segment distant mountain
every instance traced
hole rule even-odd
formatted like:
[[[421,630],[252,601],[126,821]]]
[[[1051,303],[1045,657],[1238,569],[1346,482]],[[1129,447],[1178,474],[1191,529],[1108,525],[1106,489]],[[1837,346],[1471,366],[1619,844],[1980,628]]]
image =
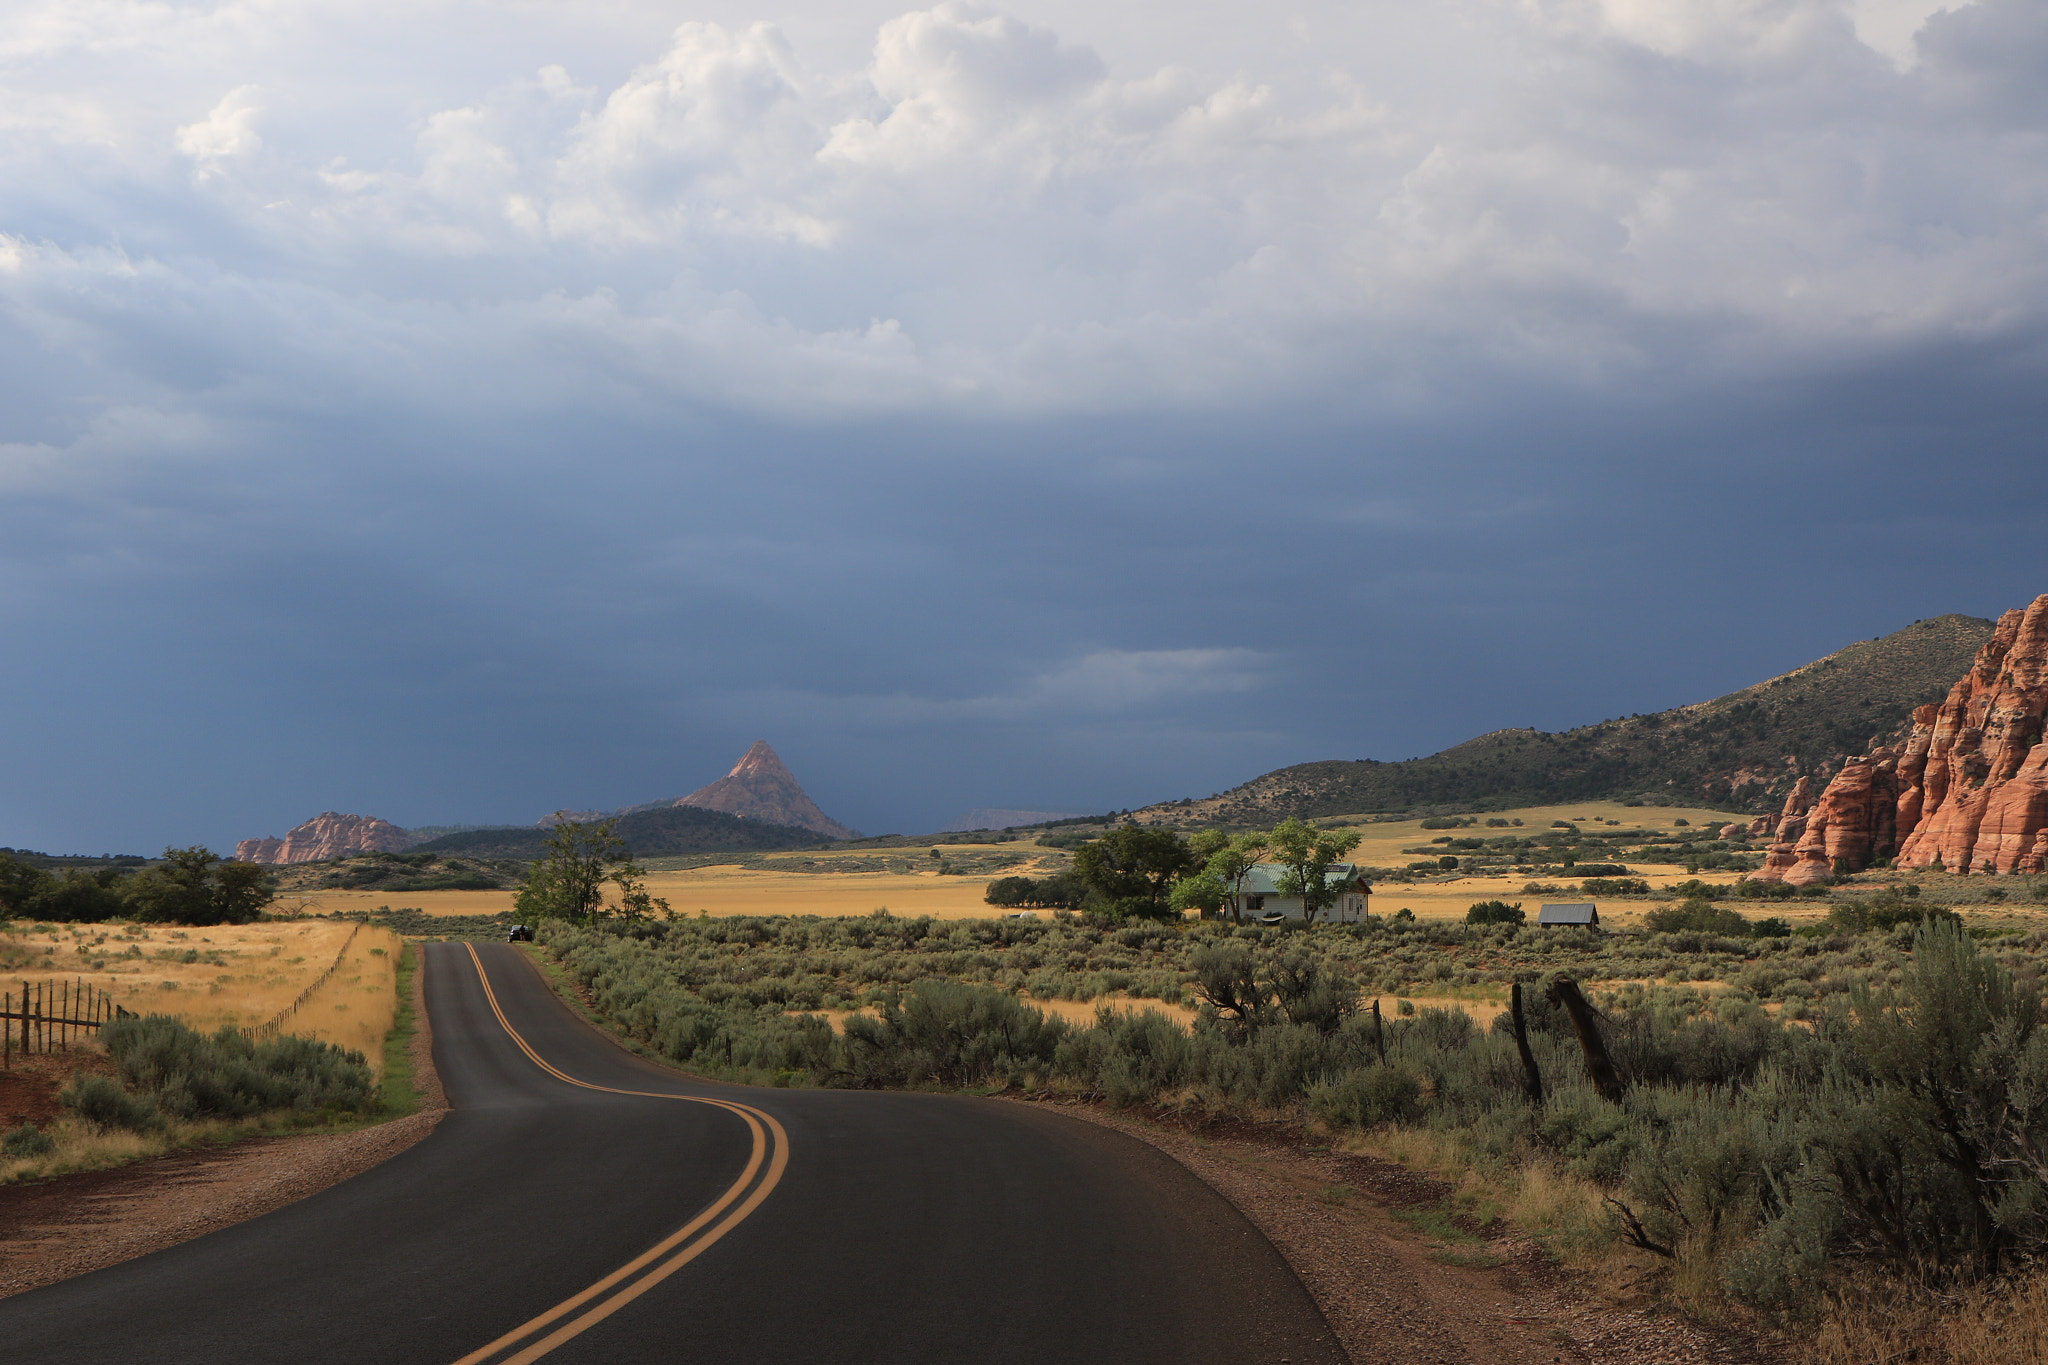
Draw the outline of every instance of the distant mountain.
[[[1445,808],[1492,809],[1596,799],[1652,798],[1761,812],[1775,810],[1802,775],[1819,787],[1849,759],[1907,731],[1914,707],[1940,700],[1993,633],[1992,621],[1949,614],[1915,624],[1877,640],[1856,643],[1787,674],[1708,702],[1554,733],[1525,729],[1495,731],[1424,758],[1398,762],[1330,760],[1284,767],[1207,800],[1162,803],[1136,813],[1141,822],[1251,824],[1284,818]]]
[[[639,811],[614,818],[613,830],[636,856],[653,857],[719,851],[754,851],[811,847],[821,842],[819,834],[806,828],[762,821],[695,807],[672,805],[660,809]],[[535,859],[545,853],[545,841],[553,831],[550,827],[506,827],[460,831],[416,845],[409,851],[487,858]]]
[[[935,832],[947,833],[1020,828],[1083,817],[1084,812],[1022,810],[1001,808],[976,808]]]
[[[799,827],[834,840],[854,839],[859,833],[828,817],[810,798],[766,741],[755,741],[727,776],[675,802],[677,806],[705,809],[783,825]]]
[[[234,857],[238,861],[266,864],[289,864],[322,860],[366,852],[397,852],[409,848],[414,841],[407,831],[379,818],[328,811],[316,816],[289,831],[284,838],[266,837],[239,841]]]

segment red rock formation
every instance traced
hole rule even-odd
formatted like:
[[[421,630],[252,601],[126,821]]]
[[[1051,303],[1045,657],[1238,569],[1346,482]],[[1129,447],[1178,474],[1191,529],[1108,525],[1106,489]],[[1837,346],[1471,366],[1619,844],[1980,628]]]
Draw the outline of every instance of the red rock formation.
[[[726,777],[674,803],[692,806],[808,829],[832,839],[858,838],[857,832],[829,818],[805,793],[794,777],[766,741],[756,741]]]
[[[1838,864],[1854,872],[1887,855],[1905,867],[1941,866],[1952,872],[2041,872],[2048,861],[2048,745],[2041,744],[2048,703],[2048,594],[2025,609],[2006,612],[1966,676],[1954,685],[1945,702],[1914,711],[1912,735],[1901,752],[1882,748],[1845,765],[1794,834],[1784,819],[1761,876],[1803,884],[1821,880]]]
[[[405,830],[378,818],[326,811],[288,832],[284,839],[268,838],[244,840],[238,844],[235,857],[239,861],[278,864],[306,862],[371,851],[400,852],[411,844]]]

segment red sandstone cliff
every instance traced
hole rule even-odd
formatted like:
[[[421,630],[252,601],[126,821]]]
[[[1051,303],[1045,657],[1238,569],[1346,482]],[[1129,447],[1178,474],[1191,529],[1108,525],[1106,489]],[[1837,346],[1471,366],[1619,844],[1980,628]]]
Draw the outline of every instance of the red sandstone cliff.
[[[271,864],[301,863],[372,851],[398,852],[412,843],[406,831],[381,819],[327,811],[292,829],[282,840],[272,837],[244,840],[237,845],[235,860]]]
[[[857,832],[829,818],[807,795],[767,742],[756,741],[726,777],[674,802],[678,805],[688,805],[808,829],[832,839],[858,838]]]
[[[1945,701],[1915,710],[1911,735],[1900,750],[1880,748],[1845,765],[1802,821],[1793,821],[1790,801],[1760,877],[1806,885],[1820,881],[1838,868],[1859,871],[1876,858],[1894,857],[1899,865],[1996,874],[2042,872],[2048,859],[2048,746],[2040,745],[2048,706],[2048,594],[2024,609],[2007,612],[1965,676],[1954,685]]]

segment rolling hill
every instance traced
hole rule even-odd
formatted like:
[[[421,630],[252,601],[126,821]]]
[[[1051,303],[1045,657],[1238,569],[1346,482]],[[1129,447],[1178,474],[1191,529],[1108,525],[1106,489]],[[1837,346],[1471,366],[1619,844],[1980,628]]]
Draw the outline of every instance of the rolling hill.
[[[1790,673],[1708,702],[1553,733],[1527,729],[1493,731],[1427,757],[1404,761],[1325,760],[1275,770],[1207,800],[1162,803],[1134,814],[1143,823],[1259,824],[1295,816],[1494,809],[1592,799],[1664,800],[1757,812],[1773,809],[1802,774],[1824,781],[1845,759],[1907,729],[1913,707],[1941,699],[1994,630],[1991,620],[1949,614],[1917,623],[1878,640],[1858,642]]]
[[[669,806],[622,815],[614,821],[614,831],[638,858],[718,851],[758,851],[811,847],[823,842],[820,835],[812,830],[737,816],[693,806]],[[460,831],[414,846],[408,852],[453,854],[471,858],[507,858],[530,860],[543,855],[549,827],[508,827]]]

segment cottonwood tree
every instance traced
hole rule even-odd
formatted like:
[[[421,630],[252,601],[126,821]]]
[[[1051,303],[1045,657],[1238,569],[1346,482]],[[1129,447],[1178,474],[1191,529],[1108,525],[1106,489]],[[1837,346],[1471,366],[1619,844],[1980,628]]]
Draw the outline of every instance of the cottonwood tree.
[[[1075,850],[1072,875],[1107,901],[1112,913],[1165,917],[1168,912],[1168,890],[1194,863],[1187,843],[1176,831],[1124,825]]]
[[[1214,912],[1229,906],[1234,921],[1240,921],[1244,884],[1267,851],[1268,835],[1249,833],[1230,838],[1217,831],[1200,831],[1189,839],[1190,854],[1203,863],[1202,870],[1175,883],[1170,901],[1175,909]]]
[[[1305,921],[1313,921],[1316,913],[1334,903],[1339,893],[1327,885],[1328,870],[1360,843],[1360,835],[1354,831],[1342,833],[1318,830],[1297,818],[1289,817],[1266,836],[1272,859],[1286,869],[1278,883],[1282,894],[1302,898]]]
[[[608,915],[622,919],[641,920],[652,918],[656,910],[669,913],[667,901],[649,895],[644,884],[644,870],[634,862],[624,842],[615,834],[613,821],[585,824],[570,820],[558,810],[554,830],[546,839],[547,854],[533,863],[515,900],[515,911],[526,920],[557,918],[586,923]],[[615,908],[605,906],[604,887],[609,880],[620,889],[620,905]]]

